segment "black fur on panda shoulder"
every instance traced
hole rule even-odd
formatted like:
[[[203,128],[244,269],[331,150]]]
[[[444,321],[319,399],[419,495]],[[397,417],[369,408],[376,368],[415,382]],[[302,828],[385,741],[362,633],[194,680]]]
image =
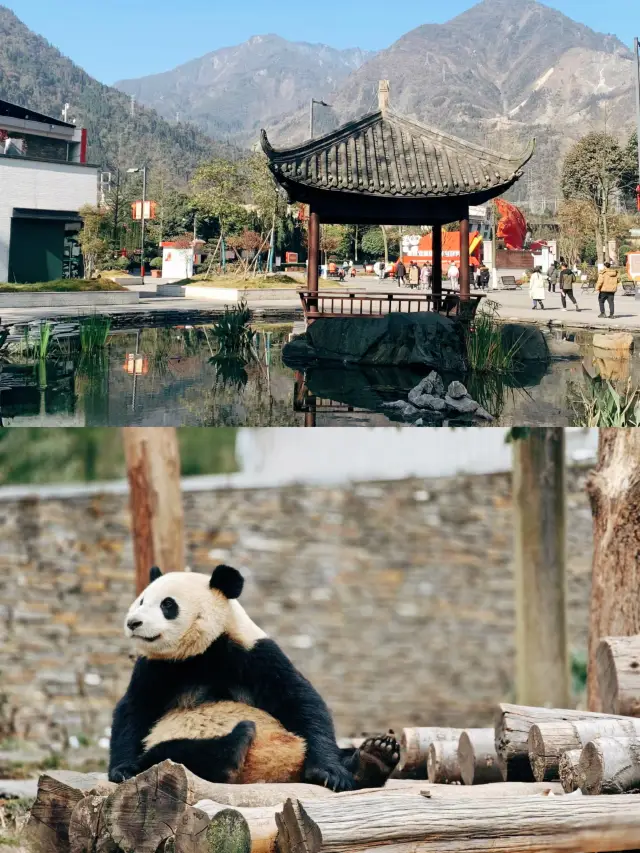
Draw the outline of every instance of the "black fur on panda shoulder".
[[[355,786],[353,775],[344,767],[329,710],[316,690],[298,671],[276,643],[269,639],[260,639],[249,651],[222,634],[203,654],[180,661],[139,658],[135,665],[127,692],[117,705],[113,717],[109,774],[109,780],[120,782],[167,758],[183,763],[199,776],[213,782],[228,782],[237,756],[253,734],[252,724],[241,723],[227,736],[204,741],[174,741],[156,746],[144,754],[143,741],[157,721],[173,708],[183,695],[197,695],[199,703],[218,701],[243,701],[272,715],[289,731],[303,738],[307,744],[304,771],[304,781],[329,787],[334,790],[348,790]]]

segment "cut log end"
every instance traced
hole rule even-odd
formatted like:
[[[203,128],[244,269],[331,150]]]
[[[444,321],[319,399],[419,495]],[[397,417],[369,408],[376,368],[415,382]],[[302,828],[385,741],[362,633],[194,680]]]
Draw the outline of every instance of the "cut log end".
[[[492,729],[473,729],[464,731],[461,735],[458,745],[458,761],[462,780],[465,785],[473,785],[503,782],[503,771],[496,752],[494,733]]]
[[[529,758],[534,779],[538,782],[551,781],[557,777],[557,773],[553,771],[556,769],[548,768],[544,738],[538,725],[533,725],[529,731],[528,742],[528,750]],[[557,755],[552,759],[558,759]]]
[[[581,788],[583,783],[579,770],[579,766],[582,749],[566,750],[561,756],[559,762],[559,775],[562,786],[565,793],[571,793]]]
[[[203,853],[251,853],[251,836],[248,824],[244,817],[237,810],[225,809],[214,816],[206,830],[206,846]]]
[[[460,784],[462,780],[458,758],[458,740],[434,741],[430,746],[427,755],[427,773],[430,784]]]

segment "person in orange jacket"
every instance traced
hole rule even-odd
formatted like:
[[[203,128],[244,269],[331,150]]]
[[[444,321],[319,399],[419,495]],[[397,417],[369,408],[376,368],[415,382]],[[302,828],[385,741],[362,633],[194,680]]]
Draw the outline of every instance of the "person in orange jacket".
[[[617,270],[611,269],[611,265],[608,261],[604,266],[605,267],[600,273],[597,281],[596,288],[598,295],[600,311],[599,317],[602,318],[606,317],[605,310],[605,306],[608,302],[609,310],[609,317],[614,319],[614,298],[620,283],[619,274]]]

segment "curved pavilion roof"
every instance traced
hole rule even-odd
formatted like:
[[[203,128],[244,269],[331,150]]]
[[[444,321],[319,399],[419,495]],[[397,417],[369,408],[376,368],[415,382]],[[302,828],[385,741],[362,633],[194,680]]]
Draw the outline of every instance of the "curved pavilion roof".
[[[366,211],[370,217],[386,213],[388,217],[376,220],[391,224],[395,221],[452,221],[449,216],[469,205],[482,203],[502,194],[520,178],[535,149],[535,139],[521,156],[512,158],[410,120],[385,109],[348,123],[329,134],[298,146],[277,150],[272,147],[263,129],[261,143],[275,178],[286,190],[291,201],[305,202],[326,213],[347,217],[331,221],[368,221],[357,217]]]

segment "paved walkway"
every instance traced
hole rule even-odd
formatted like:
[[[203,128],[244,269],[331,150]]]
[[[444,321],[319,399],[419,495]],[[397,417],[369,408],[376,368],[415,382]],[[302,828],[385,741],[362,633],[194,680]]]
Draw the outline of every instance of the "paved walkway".
[[[514,320],[545,326],[549,325],[595,329],[640,332],[640,300],[624,295],[621,290],[616,296],[616,314],[613,320],[600,318],[596,292],[575,292],[581,312],[576,312],[572,304],[566,312],[562,311],[559,293],[547,294],[544,311],[532,309],[527,287],[517,291],[487,291],[487,298],[498,304],[500,317],[504,320]],[[145,285],[145,296],[138,305],[89,307],[39,308],[2,309],[0,319],[3,324],[50,318],[75,318],[96,313],[115,315],[138,315],[143,323],[151,314],[209,312],[213,315],[222,311],[229,300],[210,300],[156,297],[154,285]],[[297,292],[292,291],[291,299],[270,300],[263,297],[249,304],[257,318],[284,320],[289,316],[297,320],[303,316]],[[370,277],[359,276],[341,285],[335,281],[320,281],[320,288],[384,292],[411,293],[407,288],[399,288],[391,281],[380,282]]]

